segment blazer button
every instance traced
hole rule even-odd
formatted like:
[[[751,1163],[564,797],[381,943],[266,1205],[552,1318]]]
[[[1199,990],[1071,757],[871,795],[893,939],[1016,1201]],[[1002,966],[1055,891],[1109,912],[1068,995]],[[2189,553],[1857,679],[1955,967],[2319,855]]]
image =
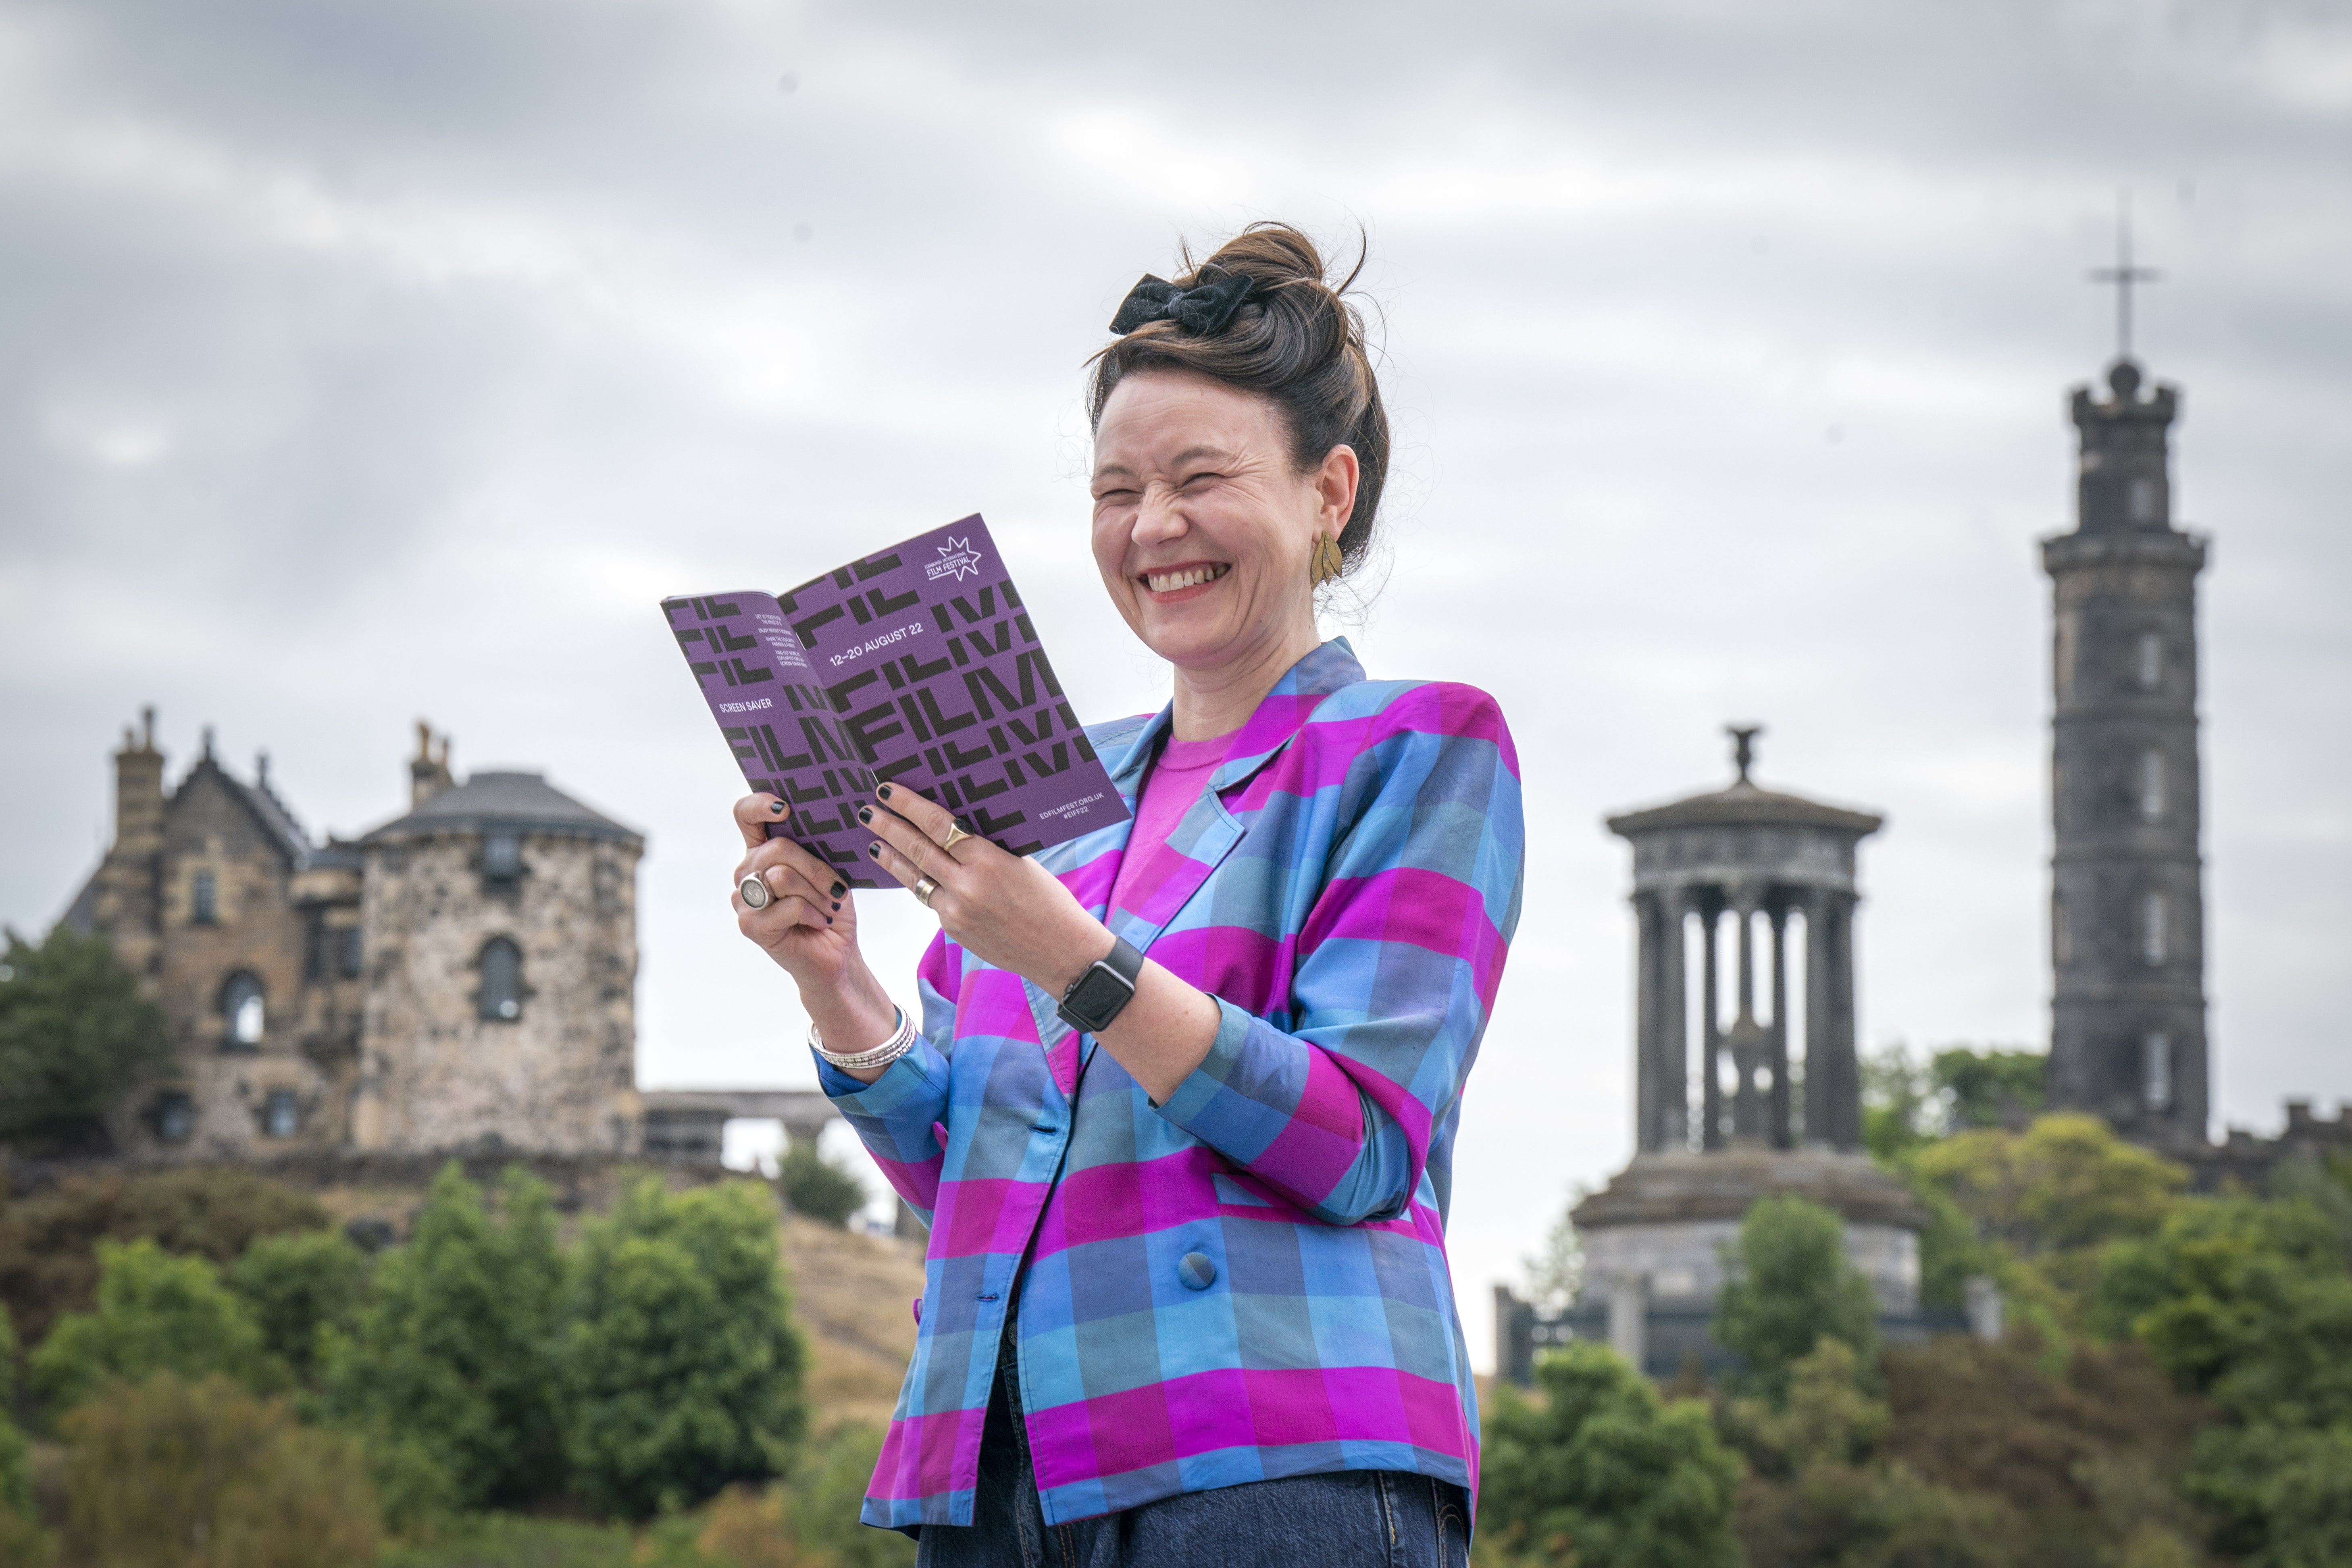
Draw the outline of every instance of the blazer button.
[[[1179,1262],[1178,1272],[1181,1282],[1188,1289],[1199,1291],[1207,1289],[1217,1279],[1217,1270],[1213,1261],[1204,1254],[1196,1251],[1185,1254]]]

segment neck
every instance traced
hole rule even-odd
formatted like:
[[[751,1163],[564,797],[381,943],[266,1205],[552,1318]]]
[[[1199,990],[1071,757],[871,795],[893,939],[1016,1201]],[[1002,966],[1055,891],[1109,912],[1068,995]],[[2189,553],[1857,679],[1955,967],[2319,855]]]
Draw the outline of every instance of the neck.
[[[1310,616],[1304,623],[1286,626],[1262,636],[1236,656],[1205,667],[1175,666],[1171,721],[1174,738],[1181,741],[1204,740],[1229,734],[1244,725],[1271,689],[1293,665],[1320,643]]]

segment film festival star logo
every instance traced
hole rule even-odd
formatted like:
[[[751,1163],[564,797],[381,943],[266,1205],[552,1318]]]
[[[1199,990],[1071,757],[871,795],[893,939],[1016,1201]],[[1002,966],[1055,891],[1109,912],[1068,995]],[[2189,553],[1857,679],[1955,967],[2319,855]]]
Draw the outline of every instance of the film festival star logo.
[[[982,557],[970,547],[969,538],[959,539],[950,535],[948,543],[937,548],[941,559],[925,565],[926,580],[937,580],[947,577],[960,581],[964,576],[978,576]]]

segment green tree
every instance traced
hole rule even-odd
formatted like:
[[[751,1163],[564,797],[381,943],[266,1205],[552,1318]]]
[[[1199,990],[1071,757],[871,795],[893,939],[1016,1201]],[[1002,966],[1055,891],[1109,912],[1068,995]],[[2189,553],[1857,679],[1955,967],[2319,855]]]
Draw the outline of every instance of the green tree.
[[[408,1243],[378,1260],[373,1295],[351,1334],[329,1327],[320,1338],[328,1410],[337,1420],[369,1433],[371,1444],[387,1451],[422,1452],[441,1468],[460,1500],[472,1507],[535,1497],[562,1479],[562,1452],[554,1412],[555,1313],[563,1271],[547,1187],[516,1169],[505,1174],[496,1214],[454,1161],[439,1172]]]
[[[254,1241],[234,1267],[231,1280],[261,1333],[263,1347],[307,1382],[314,1375],[320,1330],[331,1327],[349,1332],[355,1324],[363,1298],[370,1267],[369,1256],[339,1231],[321,1230],[261,1238]]]
[[[301,1427],[283,1399],[264,1399],[218,1375],[191,1382],[166,1371],[141,1383],[118,1383],[66,1416],[68,1558],[80,1563],[180,1568],[345,1568],[374,1562],[381,1534],[375,1500],[357,1446],[341,1434]]]
[[[40,1527],[33,1510],[26,1439],[9,1416],[14,1405],[16,1343],[8,1312],[0,1306],[0,1568],[40,1568],[53,1554],[53,1542]]]
[[[1604,1346],[1578,1341],[1543,1356],[1535,1371],[1544,1403],[1534,1405],[1507,1388],[1499,1390],[1482,1456],[1478,1529],[1503,1562],[1580,1568],[1734,1568],[1740,1559],[1730,1524],[1739,1462],[1716,1438],[1706,1405],[1694,1399],[1664,1403],[1650,1383]]]
[[[845,1228],[848,1219],[865,1207],[869,1197],[865,1185],[855,1173],[824,1157],[814,1139],[795,1139],[789,1145],[780,1163],[778,1180],[786,1206],[793,1212],[838,1228]]]
[[[32,1139],[86,1144],[98,1135],[99,1120],[137,1073],[164,1056],[167,1021],[104,937],[79,936],[59,925],[37,946],[8,929],[0,967],[0,1140]]]
[[[67,1314],[31,1355],[30,1369],[34,1390],[58,1408],[71,1407],[115,1379],[142,1379],[152,1372],[169,1371],[193,1377],[211,1374],[250,1379],[259,1368],[260,1333],[241,1302],[223,1285],[217,1267],[205,1258],[173,1256],[147,1239],[123,1245],[102,1239],[98,1245],[101,1277],[94,1312]]]
[[[1842,1341],[1865,1366],[1875,1354],[1877,1305],[1868,1282],[1845,1256],[1843,1222],[1833,1211],[1799,1197],[1763,1197],[1751,1206],[1741,1226],[1736,1270],[1721,1291],[1712,1333],[1717,1342],[1743,1358],[1736,1384],[1777,1406],[1785,1401],[1791,1368],[1824,1338]]]
[[[1933,1052],[1928,1073],[1950,1131],[2002,1126],[2012,1113],[2031,1116],[2041,1112],[2045,1097],[2046,1055],[2031,1050],[1973,1049],[1958,1045]]]
[[[1860,1063],[1864,1143],[1870,1153],[1884,1163],[1895,1164],[1940,1132],[1941,1115],[1935,1100],[1936,1084],[1928,1064],[1899,1042],[1863,1060]]]
[[[787,1464],[805,1424],[801,1388],[804,1348],[791,1318],[778,1253],[774,1204],[763,1187],[733,1182],[672,1197],[656,1176],[633,1180],[610,1215],[583,1231],[566,1305],[562,1364],[566,1448],[579,1483],[610,1510],[638,1517],[702,1500],[734,1481],[773,1476]]]

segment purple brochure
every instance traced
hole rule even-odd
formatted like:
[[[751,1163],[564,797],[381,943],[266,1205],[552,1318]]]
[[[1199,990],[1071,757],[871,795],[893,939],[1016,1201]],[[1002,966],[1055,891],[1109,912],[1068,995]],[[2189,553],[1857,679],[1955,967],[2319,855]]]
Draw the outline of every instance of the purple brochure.
[[[953,812],[965,828],[1017,854],[1028,854],[1127,819],[1128,810],[1080,727],[983,521],[978,514],[845,566],[779,596],[750,591],[663,601],[669,624],[752,791],[776,794],[792,808],[770,836],[788,835],[831,863],[853,887],[897,888],[864,852],[874,836],[854,815],[879,782],[904,783]]]

